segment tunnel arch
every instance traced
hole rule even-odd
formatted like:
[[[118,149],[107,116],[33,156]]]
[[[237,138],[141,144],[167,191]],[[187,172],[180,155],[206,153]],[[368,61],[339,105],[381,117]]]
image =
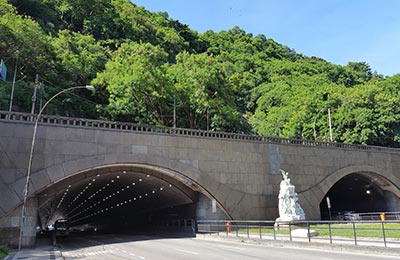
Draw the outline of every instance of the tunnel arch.
[[[322,191],[318,199],[321,219],[341,218],[345,212],[365,213],[370,212],[383,212],[396,211],[400,210],[400,198],[399,179],[392,174],[376,167],[368,166],[351,166],[339,170],[327,176],[322,182],[318,184],[318,188]],[[328,203],[326,197],[329,197],[330,207],[328,211]]]
[[[107,175],[116,177],[116,174],[125,172],[129,175],[134,177],[138,180],[141,174],[144,181],[148,175],[160,184],[165,186],[157,188],[165,190],[167,183],[172,184],[176,191],[181,194],[181,202],[192,203],[197,199],[199,195],[209,199],[210,205],[212,200],[215,201],[219,211],[221,211],[226,218],[233,218],[225,205],[230,203],[225,195],[231,192],[229,189],[198,169],[197,170],[195,161],[176,161],[161,157],[144,155],[132,155],[116,156],[112,155],[98,156],[70,161],[57,165],[48,168],[39,172],[32,174],[32,181],[35,185],[35,190],[34,194],[39,198],[39,204],[42,214],[52,214],[51,207],[56,207],[54,201],[59,202],[67,190],[71,191],[72,187],[67,187],[73,183],[88,180]],[[43,179],[43,175],[48,176],[49,182],[41,181],[37,179]]]

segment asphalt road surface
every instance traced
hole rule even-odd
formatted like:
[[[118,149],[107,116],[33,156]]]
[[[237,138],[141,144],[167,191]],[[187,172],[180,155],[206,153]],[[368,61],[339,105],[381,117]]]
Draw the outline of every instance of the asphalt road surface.
[[[275,247],[267,245],[250,244],[237,242],[209,240],[192,238],[139,236],[121,235],[100,235],[96,236],[73,236],[59,242],[61,252],[64,259],[94,259],[99,260],[103,259],[107,260],[120,259],[147,260],[212,260],[216,259],[221,260],[253,260],[257,259],[270,260],[368,260],[378,259],[389,260],[399,259],[399,257],[395,257],[376,255],[372,255],[338,252],[333,252],[311,249],[303,249],[286,247]]]

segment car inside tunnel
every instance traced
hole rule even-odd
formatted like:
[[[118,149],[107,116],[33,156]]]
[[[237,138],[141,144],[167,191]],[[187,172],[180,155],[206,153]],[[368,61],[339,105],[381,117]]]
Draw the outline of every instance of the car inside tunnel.
[[[149,167],[108,167],[77,174],[65,179],[41,192],[38,196],[39,200],[39,208],[38,213],[41,230],[47,230],[52,227],[57,220],[66,220],[71,232],[83,232],[92,231],[108,233],[135,232],[154,232],[162,230],[173,231],[188,231],[193,229],[194,225],[190,220],[195,220],[199,197],[204,197],[196,184],[186,177],[177,173],[162,173]]]
[[[320,203],[321,220],[327,220],[331,219],[335,220],[350,219],[348,220],[361,219],[362,214],[368,215],[374,213],[385,212],[389,212],[396,209],[394,205],[398,203],[398,198],[393,192],[397,190],[391,183],[381,176],[371,173],[364,172],[366,173],[356,173],[350,174],[342,178],[337,182],[331,188]],[[328,210],[328,204],[330,207]]]

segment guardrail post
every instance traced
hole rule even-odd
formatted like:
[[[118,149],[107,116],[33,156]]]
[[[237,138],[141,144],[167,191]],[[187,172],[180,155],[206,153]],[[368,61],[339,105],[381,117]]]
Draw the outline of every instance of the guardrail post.
[[[353,221],[352,223],[354,236],[354,240],[356,247],[357,245],[357,238],[356,231],[355,222]]]
[[[385,229],[384,225],[384,221],[381,221],[382,225],[382,232],[383,236],[384,246],[387,247],[386,238]]]
[[[276,231],[274,225],[273,228],[274,241],[276,241]]]
[[[308,236],[308,240],[310,244],[311,242],[310,227],[310,224],[307,220],[307,224]]]
[[[292,232],[291,228],[291,224],[289,221],[289,229],[290,241],[292,241],[292,235],[291,230]]]
[[[236,237],[238,237],[238,233],[239,227],[241,225],[237,225],[236,223]]]
[[[247,229],[247,238],[249,238],[249,225],[248,224],[246,225]]]
[[[262,239],[262,235],[261,224],[259,226],[259,231],[260,241]]]
[[[331,226],[331,222],[328,223],[329,234],[330,244],[332,244],[332,233]]]

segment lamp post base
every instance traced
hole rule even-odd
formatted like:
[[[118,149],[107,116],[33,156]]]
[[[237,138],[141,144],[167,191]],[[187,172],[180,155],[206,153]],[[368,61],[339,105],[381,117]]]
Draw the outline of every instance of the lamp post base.
[[[12,248],[18,248],[20,231],[20,222],[21,206],[12,211],[11,213],[5,216],[0,219],[0,244],[5,245]],[[35,246],[36,240],[37,216],[38,203],[37,198],[31,198],[27,201],[26,208],[26,218],[23,229],[22,244],[21,243],[22,248],[32,247]]]

